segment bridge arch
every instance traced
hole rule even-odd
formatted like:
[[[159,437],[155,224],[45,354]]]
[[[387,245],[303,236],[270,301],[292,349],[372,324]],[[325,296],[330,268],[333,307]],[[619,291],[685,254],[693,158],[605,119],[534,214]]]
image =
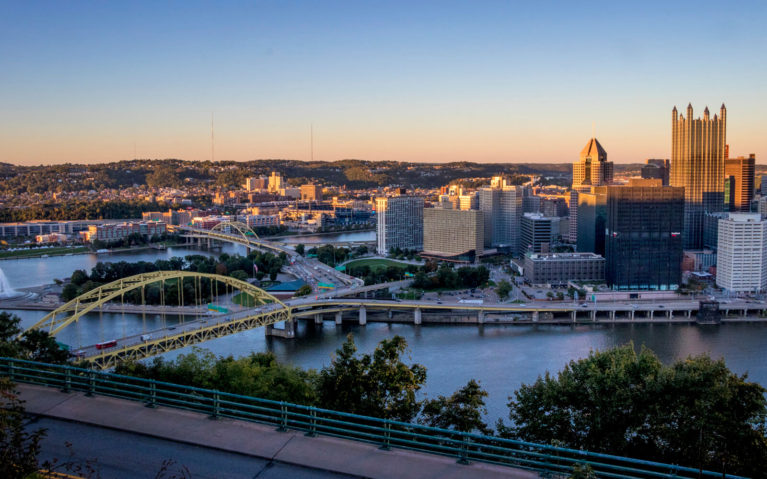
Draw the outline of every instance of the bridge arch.
[[[233,229],[237,232],[247,240],[260,240],[260,239],[253,229],[246,224],[238,221],[224,221],[217,224],[209,231],[218,231],[225,232],[224,230],[228,227],[230,233]]]
[[[108,302],[123,295],[128,292],[159,282],[176,279],[182,281],[186,278],[207,279],[223,283],[250,295],[256,304],[275,303],[281,307],[279,321],[291,319],[291,310],[280,300],[263,290],[249,283],[227,276],[213,274],[183,271],[156,271],[127,277],[95,288],[83,294],[50,312],[39,321],[28,329],[36,329],[48,328],[49,333],[54,336],[71,323],[78,321],[81,317]]]

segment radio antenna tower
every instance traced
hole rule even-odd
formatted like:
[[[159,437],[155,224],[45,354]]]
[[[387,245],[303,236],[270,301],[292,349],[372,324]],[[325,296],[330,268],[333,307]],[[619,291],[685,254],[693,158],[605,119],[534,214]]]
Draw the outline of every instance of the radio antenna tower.
[[[211,162],[215,162],[215,158],[214,139],[214,114],[215,113],[211,112]]]
[[[313,163],[314,160],[313,151],[313,124],[314,123],[310,124],[310,159]]]

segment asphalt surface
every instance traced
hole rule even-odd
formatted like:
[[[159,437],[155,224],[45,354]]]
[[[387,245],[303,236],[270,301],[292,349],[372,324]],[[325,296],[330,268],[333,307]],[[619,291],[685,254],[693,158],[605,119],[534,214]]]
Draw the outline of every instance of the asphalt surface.
[[[31,431],[42,428],[48,430],[43,442],[39,461],[54,460],[92,470],[90,474],[81,474],[85,477],[110,479],[119,478],[153,479],[159,477],[169,478],[224,479],[256,478],[261,479],[293,478],[300,479],[337,479],[357,477],[272,461],[214,449],[174,442],[133,433],[46,417],[30,417],[26,430]],[[75,475],[76,469],[59,468],[54,470]]]

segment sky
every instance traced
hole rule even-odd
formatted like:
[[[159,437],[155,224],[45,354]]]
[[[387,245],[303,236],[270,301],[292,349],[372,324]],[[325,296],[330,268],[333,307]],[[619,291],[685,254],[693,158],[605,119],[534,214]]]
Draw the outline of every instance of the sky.
[[[143,158],[246,161],[265,158],[332,161],[349,158],[422,162],[573,162],[594,132],[612,161],[623,163],[670,157],[671,109],[693,103],[696,118],[706,106],[717,112],[724,101],[728,110],[727,138],[732,156],[756,153],[758,163],[767,163],[767,28],[767,2],[658,2],[362,1],[166,1],[158,2],[20,1],[0,0],[0,162],[28,165],[59,163],[93,163]]]

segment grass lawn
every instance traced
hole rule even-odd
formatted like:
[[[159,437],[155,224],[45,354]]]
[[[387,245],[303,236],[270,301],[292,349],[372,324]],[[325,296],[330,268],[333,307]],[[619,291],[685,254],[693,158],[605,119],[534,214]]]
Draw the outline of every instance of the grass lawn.
[[[45,254],[50,256],[55,255],[62,255],[70,253],[74,254],[77,253],[82,253],[88,251],[88,247],[76,247],[72,248],[66,247],[57,247],[53,248],[33,248],[14,251],[0,251],[0,258],[12,258],[35,257]]]
[[[350,262],[345,265],[347,269],[356,267],[369,266],[374,271],[392,266],[406,269],[410,268],[414,270],[418,267],[416,266],[388,259],[361,259]]]
[[[256,303],[253,297],[246,293],[238,293],[232,297],[232,302],[241,306],[246,307],[255,307]]]

